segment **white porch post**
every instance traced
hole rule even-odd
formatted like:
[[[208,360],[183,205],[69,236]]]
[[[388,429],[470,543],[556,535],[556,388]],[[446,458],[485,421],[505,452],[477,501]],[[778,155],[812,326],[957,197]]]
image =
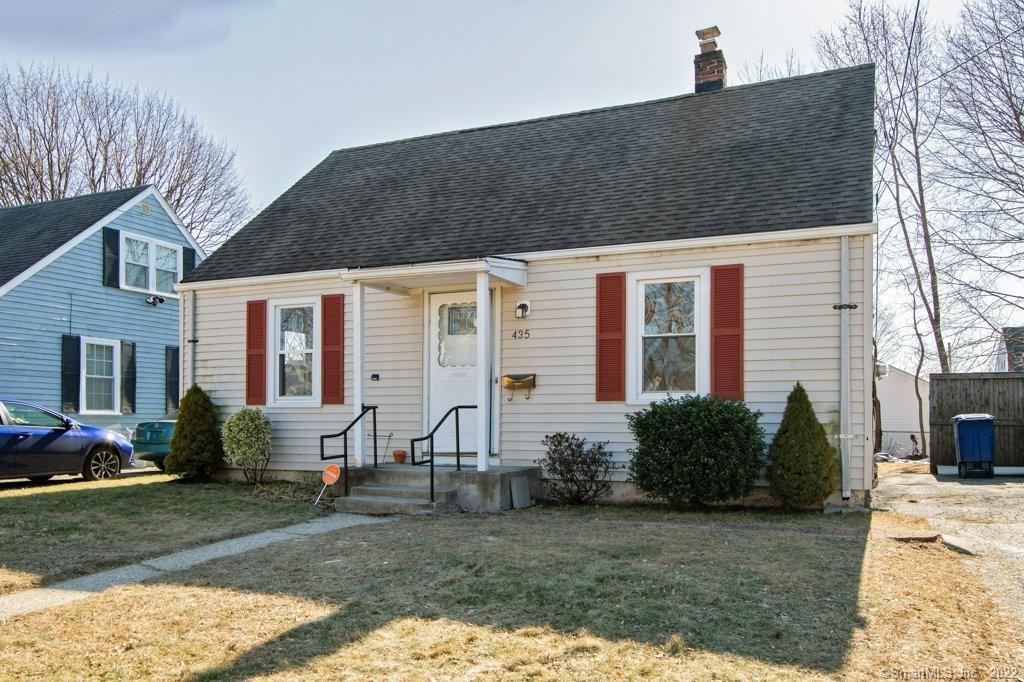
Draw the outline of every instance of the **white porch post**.
[[[489,467],[490,443],[489,433],[491,418],[491,364],[490,360],[492,343],[491,339],[490,282],[489,272],[478,272],[476,281],[477,331],[478,398],[476,411],[477,421],[477,471],[487,471]]]
[[[364,300],[364,286],[363,282],[355,281],[352,286],[352,302],[353,324],[352,338],[353,348],[353,416],[358,417],[363,409],[364,397]],[[360,467],[364,466],[366,445],[364,421],[360,420],[356,425],[354,431],[354,446],[355,464]]]

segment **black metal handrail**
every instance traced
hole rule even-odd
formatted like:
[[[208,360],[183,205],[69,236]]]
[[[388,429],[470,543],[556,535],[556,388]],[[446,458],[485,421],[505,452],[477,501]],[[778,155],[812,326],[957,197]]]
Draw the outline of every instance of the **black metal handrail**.
[[[364,404],[361,411],[343,430],[336,433],[320,435],[320,460],[324,461],[334,459],[343,458],[344,474],[344,496],[349,496],[348,438],[346,434],[368,413],[372,413],[372,420],[374,436],[373,443],[374,467],[377,467],[378,458],[377,437],[377,412],[378,406]],[[326,456],[325,451],[325,440],[330,439],[342,437],[343,447],[343,453],[339,455]]]
[[[461,452],[459,411],[467,409],[477,409],[477,405],[458,405],[449,409],[440,419],[429,433],[421,437],[411,439],[409,455],[412,465],[430,464],[430,500],[435,502],[434,465],[434,457],[435,453],[434,442],[434,436],[450,415],[455,414],[456,469],[461,472]],[[415,449],[415,443],[428,440],[430,444],[430,459],[422,458],[420,462],[416,462]]]

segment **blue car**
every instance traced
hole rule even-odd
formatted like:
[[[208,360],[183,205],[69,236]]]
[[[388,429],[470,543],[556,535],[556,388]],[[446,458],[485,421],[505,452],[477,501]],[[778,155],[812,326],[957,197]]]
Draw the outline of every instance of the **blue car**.
[[[87,480],[114,479],[122,470],[134,466],[132,444],[121,435],[111,430],[82,424],[64,415],[25,401],[0,399],[0,479],[27,478],[33,481],[44,481],[58,474],[80,474]]]

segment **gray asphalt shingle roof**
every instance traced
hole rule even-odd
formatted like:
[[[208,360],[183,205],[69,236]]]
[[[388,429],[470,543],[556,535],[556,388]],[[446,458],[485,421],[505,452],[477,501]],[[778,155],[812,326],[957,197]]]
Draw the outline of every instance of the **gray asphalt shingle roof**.
[[[79,196],[0,209],[0,286],[4,285],[122,205],[149,188],[144,186]]]
[[[874,66],[862,66],[654,101],[334,151],[209,257],[185,281],[198,281],[307,271],[431,262],[537,251],[871,222],[873,218],[872,177]]]

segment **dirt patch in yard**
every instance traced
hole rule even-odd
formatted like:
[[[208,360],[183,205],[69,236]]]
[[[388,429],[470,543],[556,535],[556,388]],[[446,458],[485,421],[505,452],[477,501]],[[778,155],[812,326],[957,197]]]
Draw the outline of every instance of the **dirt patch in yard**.
[[[1006,653],[1017,635],[995,612],[991,599],[957,554],[936,543],[901,543],[889,536],[928,529],[927,522],[890,513],[828,517],[788,517],[777,514],[716,515],[664,514],[631,519],[623,512],[538,510],[503,515],[420,518],[297,541],[205,565],[157,583],[120,588],[83,602],[11,621],[0,644],[0,669],[19,677],[194,679],[473,679],[746,678],[774,679],[879,678],[883,672],[957,666],[974,670],[985,680],[989,665],[1012,664]]]
[[[992,594],[996,605],[1003,613],[1017,620],[1016,631],[1024,631],[1024,477],[999,477],[992,479],[958,479],[954,477],[936,477],[932,475],[910,475],[880,468],[879,485],[873,496],[874,507],[892,510],[926,520],[942,535],[975,554],[964,559],[967,570],[978,576]],[[1024,646],[1018,652],[1018,676],[1024,676]]]

